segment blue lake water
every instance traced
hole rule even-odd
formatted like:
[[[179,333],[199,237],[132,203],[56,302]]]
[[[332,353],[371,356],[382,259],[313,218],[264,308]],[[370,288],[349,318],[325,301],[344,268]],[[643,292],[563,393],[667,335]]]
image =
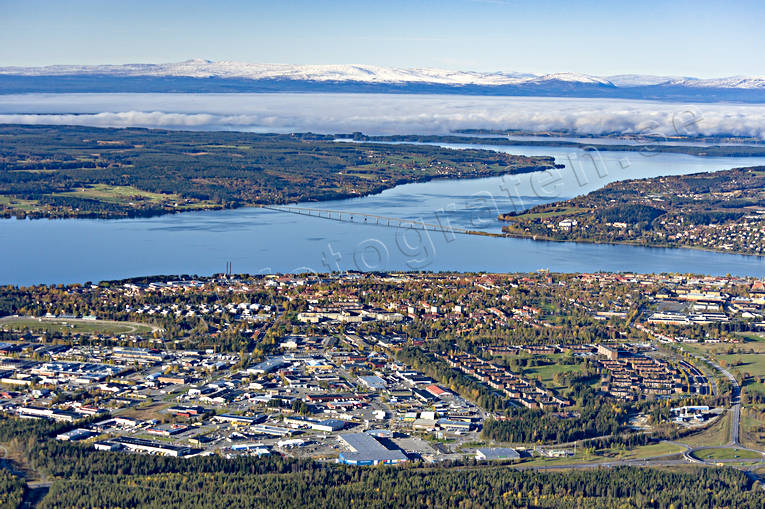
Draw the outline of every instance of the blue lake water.
[[[341,222],[255,208],[185,213],[150,218],[115,220],[0,220],[0,283],[17,285],[95,281],[151,274],[209,274],[223,271],[228,260],[232,262],[234,272],[248,273],[348,270],[527,271],[542,269],[570,272],[605,271],[725,273],[765,277],[765,259],[682,249],[656,249],[628,246],[541,242],[528,240],[457,235]],[[616,180],[690,173],[765,164],[765,158],[703,158],[674,154],[645,154],[630,152],[587,153],[577,149],[534,147],[491,147],[485,148],[529,155],[552,155],[567,168],[559,171],[471,180],[437,181],[399,186],[374,196],[308,205],[314,207],[412,219],[486,231],[500,231],[501,224],[496,219],[497,214],[585,193]]]

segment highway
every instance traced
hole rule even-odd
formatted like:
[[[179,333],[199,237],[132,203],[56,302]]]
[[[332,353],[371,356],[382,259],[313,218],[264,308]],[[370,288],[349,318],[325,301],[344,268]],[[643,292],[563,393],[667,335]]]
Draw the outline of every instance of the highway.
[[[753,471],[765,464],[765,455],[760,451],[754,451],[763,455],[759,461],[751,460],[744,465],[740,459],[734,459],[707,461],[699,459],[692,454],[706,449],[714,449],[727,448],[727,446],[717,447],[703,447],[691,448],[685,444],[674,442],[669,442],[686,447],[685,452],[668,454],[639,459],[611,460],[600,462],[545,465],[533,465],[525,466],[521,464],[514,467],[519,470],[563,470],[578,469],[611,468],[626,466],[639,467],[660,467],[681,466],[691,464],[718,467],[722,463],[740,470],[752,480],[763,483],[763,479]],[[760,486],[765,491],[765,483]]]

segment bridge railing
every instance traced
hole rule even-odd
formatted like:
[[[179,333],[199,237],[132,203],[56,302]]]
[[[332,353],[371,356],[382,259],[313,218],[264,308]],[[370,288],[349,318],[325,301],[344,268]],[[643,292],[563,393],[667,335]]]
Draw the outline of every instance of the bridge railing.
[[[414,220],[357,212],[294,206],[262,205],[261,208],[283,212],[358,224],[370,224],[398,228],[405,228],[472,235],[491,235],[493,234],[461,228],[451,227]]]

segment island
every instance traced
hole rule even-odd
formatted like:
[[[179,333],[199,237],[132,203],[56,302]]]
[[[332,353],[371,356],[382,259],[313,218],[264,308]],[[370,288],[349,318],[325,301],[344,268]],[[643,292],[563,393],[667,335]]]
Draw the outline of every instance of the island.
[[[508,236],[540,240],[630,244],[643,246],[691,248],[760,256],[765,255],[765,166],[679,176],[673,176],[615,182],[588,194],[563,201],[540,205],[519,213],[513,212],[500,215],[499,219],[508,223],[502,229]]]
[[[552,157],[525,157],[485,150],[459,150],[412,144],[388,145],[334,141],[334,136],[306,134],[259,134],[236,132],[194,132],[131,128],[123,129],[64,126],[0,125],[0,217],[34,218],[73,217],[111,218],[145,216],[185,211],[338,199],[373,194],[401,184],[438,179],[474,178],[535,171],[556,166]]]

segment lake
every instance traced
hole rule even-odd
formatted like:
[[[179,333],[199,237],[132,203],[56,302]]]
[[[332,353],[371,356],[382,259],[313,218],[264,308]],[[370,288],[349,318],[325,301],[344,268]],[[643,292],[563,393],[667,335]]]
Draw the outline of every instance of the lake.
[[[692,250],[641,248],[631,246],[541,242],[531,240],[458,235],[339,222],[256,208],[186,213],[147,218],[112,220],[0,220],[0,283],[19,285],[95,281],[153,274],[210,274],[223,271],[229,260],[235,272],[257,273],[344,270],[514,271],[548,270],[567,272],[607,271],[724,273],[765,277],[765,259]],[[518,154],[555,156],[558,162],[567,165],[564,170],[472,180],[437,181],[399,186],[374,196],[307,205],[313,207],[413,219],[487,231],[499,231],[501,224],[495,219],[499,213],[582,194],[616,180],[719,170],[740,166],[765,165],[765,158],[702,158],[682,155],[629,152],[588,153],[578,149],[516,146],[508,147],[470,145]]]

